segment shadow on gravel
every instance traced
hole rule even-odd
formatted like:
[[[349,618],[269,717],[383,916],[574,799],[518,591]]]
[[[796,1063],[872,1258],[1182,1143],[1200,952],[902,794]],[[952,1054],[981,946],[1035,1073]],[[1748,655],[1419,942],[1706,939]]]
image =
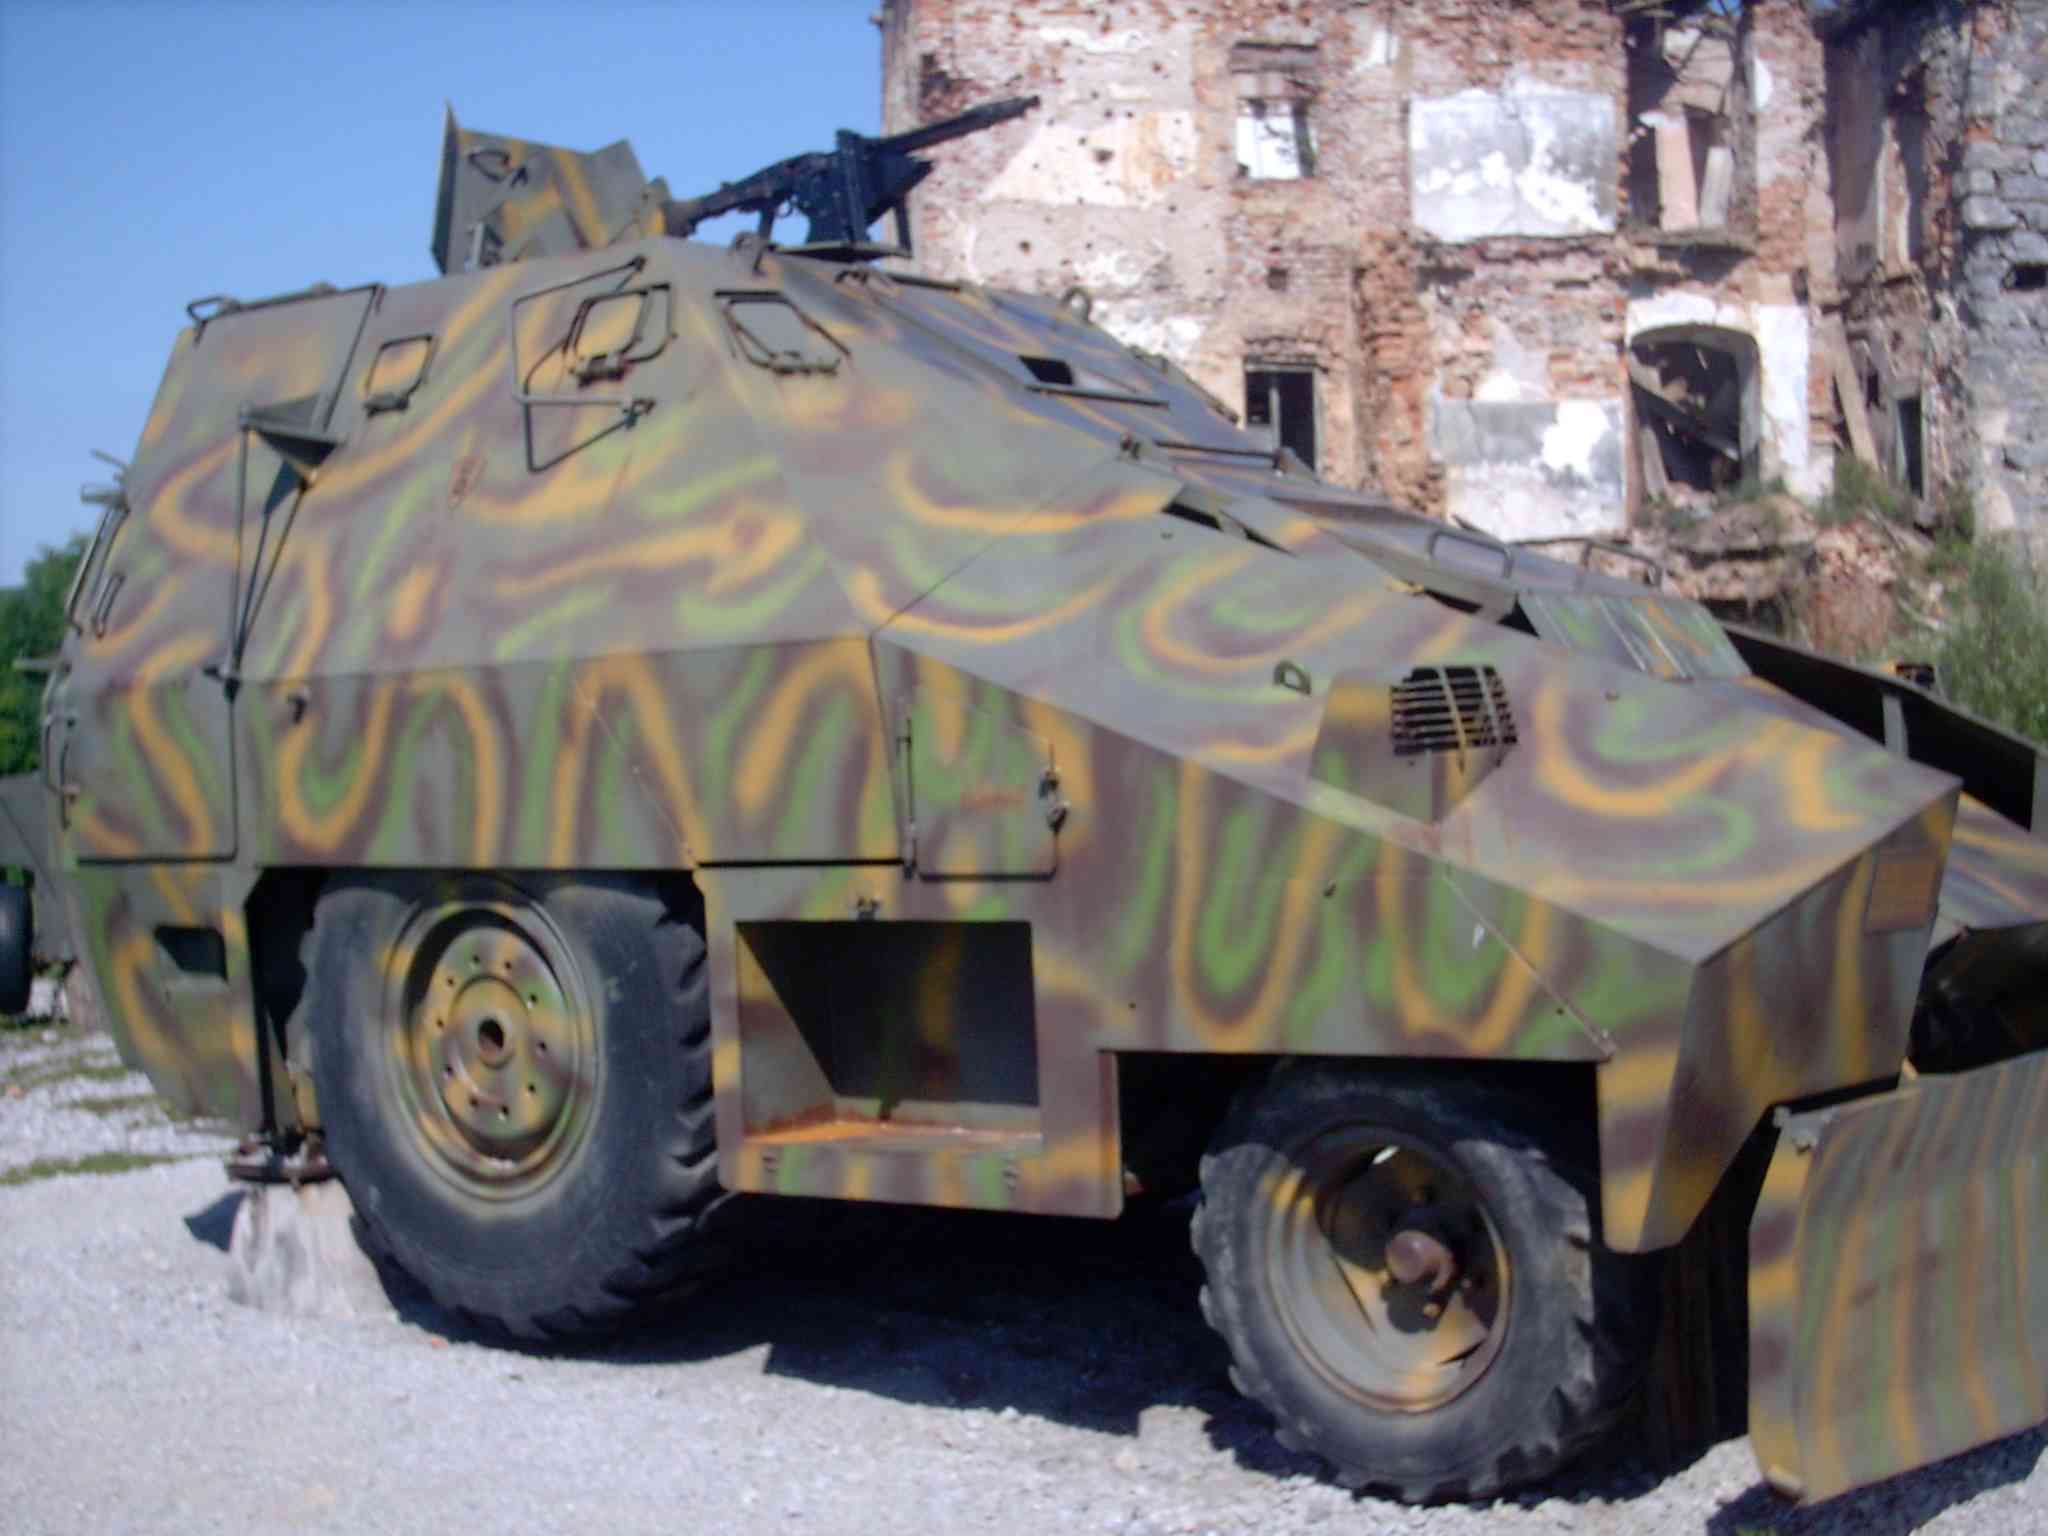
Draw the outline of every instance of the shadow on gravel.
[[[243,1190],[234,1187],[203,1210],[184,1217],[184,1224],[192,1237],[225,1253],[229,1251],[235,1216],[243,1198]]]
[[[924,1405],[1025,1413],[1094,1430],[1133,1435],[1144,1408],[1165,1404],[1197,1406],[1215,1421],[1240,1424],[1244,1442],[1263,1438],[1263,1414],[1239,1400],[1227,1381],[1225,1353],[1196,1310],[1200,1271],[1189,1249],[1187,1210],[1140,1206],[1116,1222],[778,1200],[748,1232],[747,1254],[732,1273],[653,1314],[631,1331],[561,1346],[539,1346],[473,1327],[427,1302],[400,1304],[404,1319],[447,1336],[520,1351],[637,1365],[659,1365],[724,1357],[766,1346],[765,1371]],[[1316,1462],[1278,1452],[1282,1471],[1311,1470]]]
[[[1329,1476],[1323,1461],[1279,1446],[1266,1412],[1239,1396],[1228,1380],[1228,1353],[1198,1313],[1201,1268],[1190,1251],[1188,1204],[1137,1203],[1115,1222],[791,1200],[756,1202],[748,1212],[746,1256],[730,1274],[616,1334],[553,1347],[512,1339],[442,1309],[401,1274],[383,1274],[391,1301],[402,1322],[443,1337],[531,1355],[650,1367],[714,1359],[765,1348],[764,1371],[919,1405],[1015,1412],[1110,1434],[1135,1435],[1145,1408],[1172,1405],[1202,1412],[1208,1440],[1246,1470],[1275,1478]],[[2035,1431],[1807,1511],[1788,1507],[1760,1483],[1721,1508],[1707,1526],[1711,1536],[1817,1536],[1824,1531],[1900,1536],[1955,1503],[2026,1477],[2048,1443],[2048,1432]],[[1652,1492],[1669,1476],[1623,1444],[1605,1457],[1597,1452],[1504,1503],[1623,1503]],[[195,1238],[225,1249],[240,1194],[231,1193],[185,1221]]]

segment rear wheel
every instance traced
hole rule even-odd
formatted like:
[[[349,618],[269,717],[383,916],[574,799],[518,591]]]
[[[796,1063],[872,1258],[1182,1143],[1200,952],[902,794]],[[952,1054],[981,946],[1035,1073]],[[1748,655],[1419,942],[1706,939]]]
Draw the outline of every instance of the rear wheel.
[[[491,878],[355,880],[328,888],[317,906],[306,992],[315,1083],[329,1154],[374,1238],[443,1303],[527,1336],[584,1332],[606,1325],[706,1268],[705,1222],[725,1199],[716,1181],[706,980],[702,936],[650,893],[625,883],[552,881],[527,886]]]
[[[32,990],[32,909],[29,889],[24,885],[10,884],[0,877],[0,1014],[15,1015],[26,1011]]]
[[[1298,1064],[1247,1090],[1206,1158],[1193,1238],[1208,1275],[1202,1307],[1234,1355],[1233,1381],[1276,1416],[1283,1443],[1324,1456],[1347,1482],[1385,1487],[1410,1500],[1483,1496],[1541,1477],[1600,1433],[1624,1405],[1647,1352],[1646,1262],[1607,1251],[1593,1232],[1593,1180],[1547,1154],[1517,1101],[1449,1075]]]

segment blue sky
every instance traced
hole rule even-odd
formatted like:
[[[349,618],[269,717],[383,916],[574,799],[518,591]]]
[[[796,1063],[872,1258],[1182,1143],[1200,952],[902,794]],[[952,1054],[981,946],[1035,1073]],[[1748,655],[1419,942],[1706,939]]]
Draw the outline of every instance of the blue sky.
[[[532,4],[528,0],[267,4],[166,0],[0,0],[0,587],[14,584],[37,549],[88,527],[94,510],[78,503],[79,484],[105,475],[91,448],[129,457],[189,299],[219,292],[254,298],[311,284],[425,280],[445,99],[467,125],[586,150],[628,137],[648,174],[665,176],[677,197],[704,191],[790,153],[830,146],[835,128],[879,131],[880,32],[869,20],[877,0],[751,0],[744,4]]]

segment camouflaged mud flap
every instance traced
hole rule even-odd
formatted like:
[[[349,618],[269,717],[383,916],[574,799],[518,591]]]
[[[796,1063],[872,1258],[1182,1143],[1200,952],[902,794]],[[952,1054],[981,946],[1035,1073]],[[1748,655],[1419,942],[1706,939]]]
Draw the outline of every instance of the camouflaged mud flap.
[[[2039,1052],[1971,1072],[1909,1081],[1892,1093],[1785,1119],[1750,1235],[1751,1437],[1764,1477],[1783,1494],[1813,1502],[1939,1459],[2048,1420],[2048,1053]]]

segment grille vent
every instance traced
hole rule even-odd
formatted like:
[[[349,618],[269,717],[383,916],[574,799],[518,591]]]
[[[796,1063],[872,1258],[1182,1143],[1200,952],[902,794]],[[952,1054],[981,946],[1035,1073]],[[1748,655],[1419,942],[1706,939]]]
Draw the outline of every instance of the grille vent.
[[[1392,735],[1396,757],[1408,757],[1483,748],[1505,748],[1518,740],[1505,685],[1494,667],[1416,668],[1392,688]]]

